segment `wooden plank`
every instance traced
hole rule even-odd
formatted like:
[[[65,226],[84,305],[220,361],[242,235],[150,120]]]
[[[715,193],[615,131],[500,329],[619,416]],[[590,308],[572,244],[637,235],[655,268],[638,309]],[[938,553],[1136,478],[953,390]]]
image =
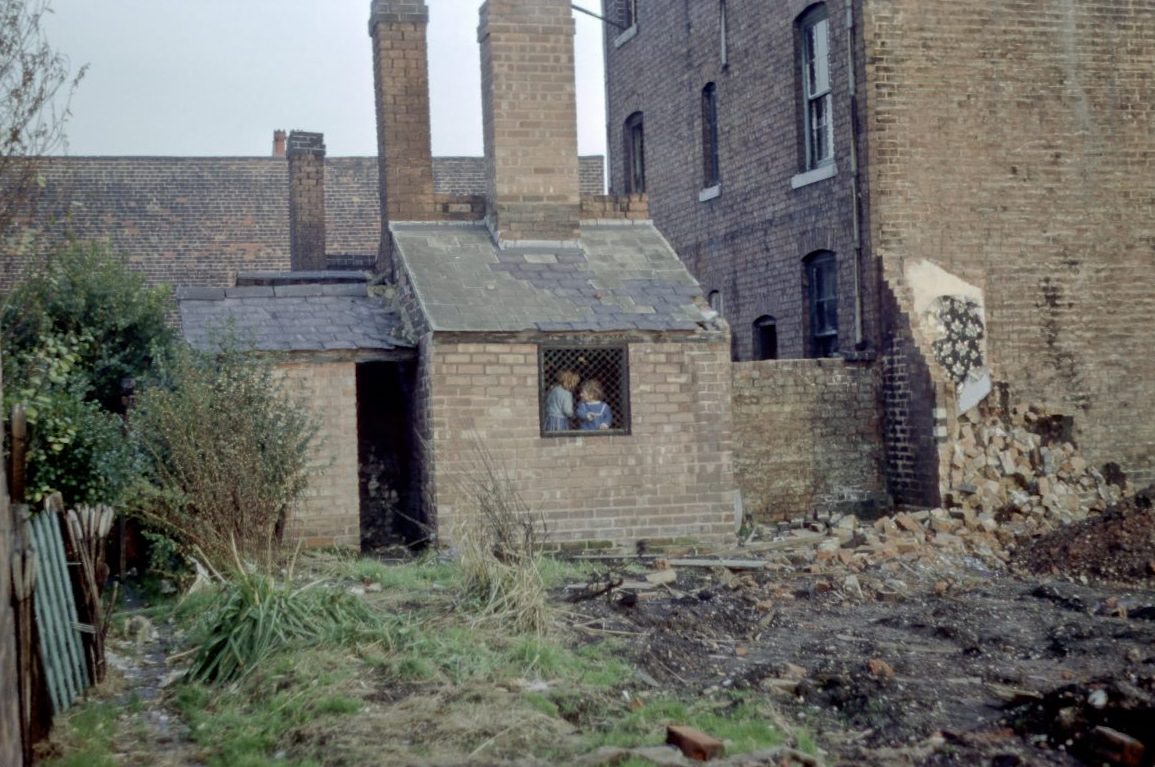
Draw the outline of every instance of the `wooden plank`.
[[[671,567],[679,567],[708,568],[719,567],[737,570],[748,569],[753,570],[766,568],[766,560],[752,559],[671,559],[667,561]]]
[[[20,650],[14,605],[18,603],[16,590],[13,583],[13,576],[22,566],[18,543],[19,538],[9,504],[3,467],[0,465],[0,689],[6,692],[0,696],[0,765],[19,765],[25,763],[22,708],[22,695],[11,693],[22,689],[20,677]]]

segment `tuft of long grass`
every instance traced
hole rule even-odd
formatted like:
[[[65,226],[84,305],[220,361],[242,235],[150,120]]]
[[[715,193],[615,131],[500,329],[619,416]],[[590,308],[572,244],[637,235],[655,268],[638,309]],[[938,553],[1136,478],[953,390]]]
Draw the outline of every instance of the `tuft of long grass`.
[[[475,445],[473,462],[461,481],[467,504],[454,527],[454,537],[459,553],[459,567],[463,594],[481,617],[494,620],[517,632],[541,633],[547,628],[549,617],[545,580],[541,571],[545,533],[544,521],[528,507],[517,491],[515,483],[478,440]]]
[[[364,603],[352,594],[323,585],[318,580],[299,587],[290,580],[255,571],[240,571],[222,584],[191,634],[196,650],[187,678],[192,681],[210,684],[233,681],[243,676],[275,652],[306,642],[345,637],[360,630],[367,630],[374,623],[372,615]],[[384,627],[376,626],[381,633],[377,638],[384,638]]]

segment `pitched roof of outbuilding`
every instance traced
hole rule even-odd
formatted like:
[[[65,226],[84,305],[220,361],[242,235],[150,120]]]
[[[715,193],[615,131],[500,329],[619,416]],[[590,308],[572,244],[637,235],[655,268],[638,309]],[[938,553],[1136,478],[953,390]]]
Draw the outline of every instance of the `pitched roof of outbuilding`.
[[[259,351],[299,352],[336,351],[389,351],[411,348],[411,344],[402,339],[402,324],[399,315],[387,307],[384,298],[371,296],[365,282],[331,284],[281,284],[246,286],[231,288],[182,288],[177,294],[183,336],[193,347],[205,350],[216,348],[223,335],[233,334],[241,344]]]
[[[707,327],[714,315],[699,302],[701,288],[650,221],[582,223],[580,245],[508,245],[497,249],[485,225],[441,223],[396,223],[391,225],[397,256],[425,319],[432,331],[612,331],[617,330],[692,331]]]

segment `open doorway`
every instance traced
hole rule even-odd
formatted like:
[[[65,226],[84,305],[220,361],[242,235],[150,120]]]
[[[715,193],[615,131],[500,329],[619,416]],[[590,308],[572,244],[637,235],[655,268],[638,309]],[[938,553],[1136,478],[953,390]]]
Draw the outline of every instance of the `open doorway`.
[[[413,492],[415,463],[413,436],[412,397],[415,367],[412,362],[382,361],[357,364],[358,461],[359,465],[361,546],[363,552],[379,552],[390,547],[416,545],[426,537],[418,500]]]

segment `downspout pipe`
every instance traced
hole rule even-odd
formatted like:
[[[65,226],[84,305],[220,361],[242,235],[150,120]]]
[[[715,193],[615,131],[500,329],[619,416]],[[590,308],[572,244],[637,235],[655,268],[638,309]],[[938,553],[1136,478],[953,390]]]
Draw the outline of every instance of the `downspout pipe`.
[[[850,186],[852,205],[854,295],[854,341],[856,350],[862,350],[864,346],[862,287],[862,254],[863,248],[860,183],[860,173],[858,159],[858,146],[860,135],[858,108],[857,85],[855,70],[856,53],[855,34],[855,24],[853,3],[848,3],[846,8],[847,76],[851,133],[850,152]]]

